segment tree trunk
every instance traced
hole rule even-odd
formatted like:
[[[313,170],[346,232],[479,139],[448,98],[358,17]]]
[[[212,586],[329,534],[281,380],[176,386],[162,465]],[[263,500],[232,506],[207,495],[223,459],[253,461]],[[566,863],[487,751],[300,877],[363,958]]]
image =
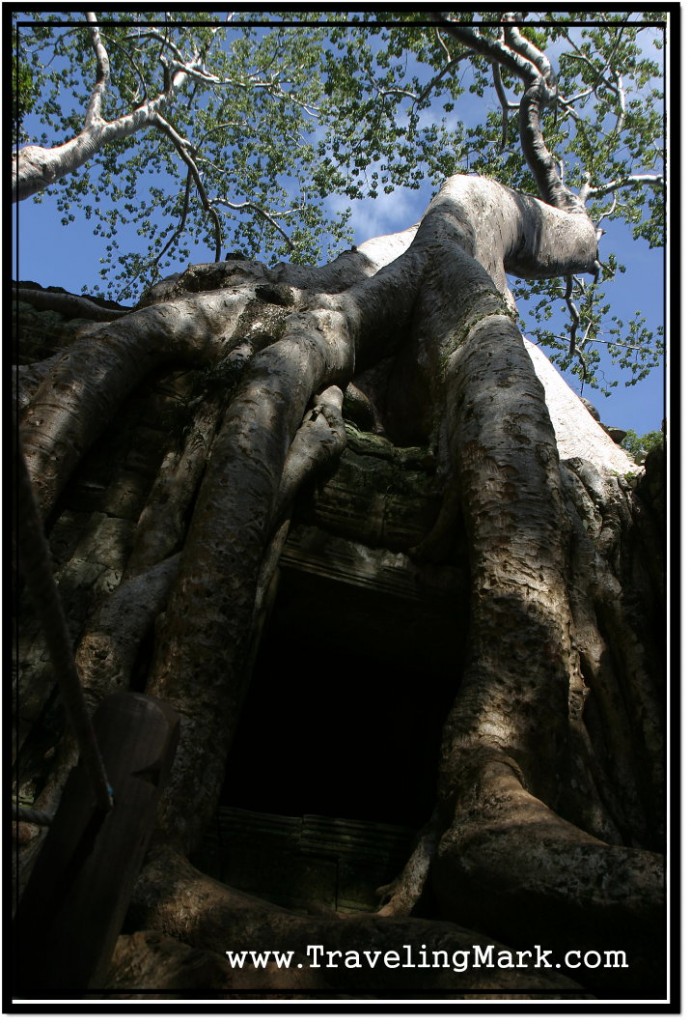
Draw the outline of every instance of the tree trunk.
[[[519,333],[505,272],[538,277],[594,270],[596,234],[585,214],[559,211],[482,178],[456,177],[447,181],[416,230],[368,243],[321,269],[237,262],[196,267],[158,286],[138,308],[113,322],[87,328],[58,356],[44,343],[29,358],[22,439],[41,509],[46,518],[85,690],[93,704],[114,688],[139,688],[170,703],[181,717],[181,739],[147,865],[140,878],[112,971],[114,987],[242,988],[370,990],[385,983],[375,971],[239,971],[222,958],[225,949],[289,949],[317,941],[329,948],[359,951],[425,941],[430,948],[471,948],[479,933],[513,948],[550,947],[563,971],[488,973],[485,968],[413,982],[388,972],[386,985],[463,991],[580,986],[582,995],[659,996],[664,993],[664,657],[659,609],[665,605],[660,467],[641,474]],[[402,545],[421,572],[462,559],[467,578],[453,674],[456,692],[441,739],[436,806],[378,915],[310,917],[242,895],[190,867],[217,806],[274,588],[275,572],[297,505],[347,444],[342,415],[385,431],[392,453],[417,444],[435,469],[440,504],[426,536]],[[74,752],[63,726],[29,608],[20,607],[18,773],[21,793],[41,809],[54,808]],[[625,950],[630,967],[617,971],[564,965],[568,949]],[[40,837],[22,847],[20,876],[29,871]],[[307,650],[304,670],[329,680],[330,664],[313,663]],[[471,628],[460,629],[468,605]]]

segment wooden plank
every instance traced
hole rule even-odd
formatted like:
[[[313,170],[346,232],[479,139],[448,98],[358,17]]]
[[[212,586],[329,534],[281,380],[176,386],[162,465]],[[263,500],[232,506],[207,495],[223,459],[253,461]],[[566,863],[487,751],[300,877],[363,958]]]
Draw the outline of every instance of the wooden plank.
[[[96,808],[91,784],[81,763],[70,774],[57,812],[20,903],[15,920],[14,949],[16,996],[66,990],[81,991],[102,985],[154,827],[158,800],[171,766],[177,744],[179,724],[177,715],[163,702],[134,693],[117,693],[106,698],[95,712],[93,724],[113,794],[113,808],[105,814]]]

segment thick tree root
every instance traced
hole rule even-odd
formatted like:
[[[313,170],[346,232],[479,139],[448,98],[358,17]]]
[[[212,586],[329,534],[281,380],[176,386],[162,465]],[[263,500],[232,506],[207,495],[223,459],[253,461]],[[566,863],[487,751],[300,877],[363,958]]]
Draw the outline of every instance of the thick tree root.
[[[233,993],[336,992],[356,997],[360,994],[383,999],[394,993],[442,993],[455,998],[481,998],[486,992],[511,992],[513,998],[529,998],[533,996],[587,998],[579,986],[562,974],[545,967],[535,968],[528,958],[521,967],[516,954],[486,936],[450,923],[409,918],[382,918],[375,915],[309,915],[293,912],[230,888],[194,869],[183,856],[164,846],[155,850],[137,885],[127,924],[134,930],[120,938],[113,960],[108,985],[110,989],[215,989],[232,999]],[[266,966],[231,966],[228,950],[239,955],[244,950],[273,952]],[[273,953],[293,953],[291,966],[278,966]]]
[[[431,881],[441,914],[472,928],[480,925],[506,942],[523,947],[536,943],[554,951],[554,962],[575,966],[570,973],[585,985],[618,994],[663,996],[665,983],[665,883],[662,857],[647,851],[604,844],[560,818],[524,789],[515,772],[505,762],[495,761],[479,768],[473,780],[466,779],[456,818],[441,839],[431,872]],[[577,969],[574,956],[565,961],[568,950],[598,951],[603,961],[598,967],[593,953],[591,969]],[[629,967],[618,970],[604,964],[606,950],[622,950]]]
[[[379,916],[405,916],[411,913],[421,897],[427,881],[432,860],[438,846],[440,827],[439,816],[435,813],[420,834],[413,851],[400,874],[393,882],[377,890],[377,894],[383,904],[377,912]]]

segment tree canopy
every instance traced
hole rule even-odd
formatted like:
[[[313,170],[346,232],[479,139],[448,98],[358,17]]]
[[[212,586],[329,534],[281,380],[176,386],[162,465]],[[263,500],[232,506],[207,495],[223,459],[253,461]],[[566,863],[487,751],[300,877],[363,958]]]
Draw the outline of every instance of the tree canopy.
[[[66,218],[90,217],[107,245],[103,290],[133,307],[18,280],[15,294],[17,453],[27,476],[16,518],[20,562],[44,565],[17,591],[16,790],[31,816],[60,813],[78,753],[55,682],[78,675],[87,710],[120,690],[171,710],[180,729],[146,861],[121,906],[87,986],[143,991],[221,988],[230,999],[259,978],[218,960],[218,949],[303,948],[318,932],[332,949],[380,948],[396,941],[463,950],[483,937],[521,949],[551,948],[561,967],[520,982],[475,971],[470,985],[446,973],[445,987],[459,995],[540,991],[661,1000],[669,990],[667,834],[666,463],[664,449],[651,448],[640,467],[525,335],[518,306],[529,309],[542,340],[586,379],[598,374],[598,351],[609,346],[634,381],[656,358],[654,339],[637,316],[628,328],[608,292],[621,270],[615,250],[638,232],[644,245],[663,241],[665,125],[657,51],[666,27],[640,15],[440,13],[344,14],[213,17],[30,15],[14,62],[18,143],[13,154],[16,201],[52,192]],[[246,776],[254,775],[236,740],[252,695],[295,746],[291,720],[315,719],[327,745],[337,721],[348,753],[334,770],[384,782],[375,799],[337,806],[320,748],[308,741],[308,760],[324,781],[325,799],[301,788],[291,813],[396,823],[399,803],[416,832],[397,876],[375,891],[366,914],[348,918],[334,901],[301,911],[268,902],[264,883],[226,884],[224,869],[197,861],[222,806],[245,806],[231,786],[236,753]],[[73,859],[45,888],[34,865],[41,837],[17,832],[21,969],[27,989],[52,991],[51,964],[59,988],[77,990],[67,943],[80,928],[59,920],[63,906],[75,915]],[[347,248],[347,203],[380,203],[415,189],[436,191],[412,226],[366,226],[367,240]],[[438,688],[426,795],[413,810],[399,763],[417,746]],[[347,964],[345,976],[262,976],[262,985],[359,994]],[[626,972],[570,964],[567,952],[596,946],[628,956]],[[383,697],[381,722],[369,732],[340,722],[339,701],[371,725],[370,689]],[[290,716],[260,688],[264,670],[288,691]],[[47,247],[51,260],[80,246],[74,228]],[[405,676],[410,681],[408,721],[395,720]],[[163,757],[131,776],[162,781]],[[69,841],[96,851],[90,811],[84,834]],[[58,655],[40,618],[62,630]],[[272,787],[258,811],[280,814]],[[89,912],[100,905],[86,882],[81,888]],[[413,992],[420,981],[407,974],[392,983]],[[272,774],[285,761],[268,742]],[[113,810],[126,806],[115,781]],[[168,273],[188,252],[191,266]],[[301,683],[314,678],[320,701]]]
[[[201,242],[217,261],[230,249],[262,260],[312,263],[333,255],[351,241],[349,203],[403,189],[435,189],[446,176],[459,171],[480,174],[556,203],[560,194],[583,204],[601,230],[617,219],[654,248],[664,243],[665,161],[663,73],[664,12],[530,12],[511,25],[503,13],[370,12],[285,12],[226,14],[205,11],[79,14],[33,11],[16,15],[14,75],[18,129],[17,198],[54,192],[65,224],[86,217],[103,240],[100,287],[110,298],[129,300],[186,259]],[[625,270],[625,256],[609,251],[592,279],[575,277],[516,283],[514,293],[532,317],[532,335],[586,382],[608,389],[614,374],[603,374],[605,351],[631,384],[643,378],[661,357],[662,328],[645,324],[638,312],[625,324],[608,299],[607,284]],[[531,102],[540,110],[546,155],[527,161],[525,131]]]

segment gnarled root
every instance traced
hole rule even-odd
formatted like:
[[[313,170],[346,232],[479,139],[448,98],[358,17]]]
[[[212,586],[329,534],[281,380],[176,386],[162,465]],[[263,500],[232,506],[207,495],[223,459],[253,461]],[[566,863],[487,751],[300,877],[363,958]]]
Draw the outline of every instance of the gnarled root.
[[[512,998],[586,997],[578,984],[551,969],[520,965],[513,951],[479,933],[454,924],[411,918],[382,918],[375,915],[310,915],[293,912],[230,888],[198,871],[180,854],[167,847],[158,847],[152,853],[136,887],[127,923],[133,931],[119,938],[107,984],[113,989],[155,988],[196,989],[207,986],[232,998],[234,993],[269,994],[278,990],[306,993],[325,989],[355,996],[360,992],[387,998],[393,990],[437,993],[456,998],[477,998],[488,992],[511,990]],[[244,965],[232,964],[227,952],[272,951],[265,966],[254,966],[247,952]],[[278,966],[274,955],[293,953],[290,966]],[[476,962],[476,949],[485,950],[491,946],[490,960]]]
[[[441,913],[470,927],[479,924],[502,940],[522,948],[535,944],[553,950],[552,964],[560,964],[590,989],[650,997],[665,993],[665,890],[662,857],[647,851],[605,844],[563,820],[524,789],[517,774],[505,761],[484,762],[464,782],[456,817],[441,839],[431,871],[431,881]],[[623,950],[628,967],[614,970],[604,955],[607,950]],[[584,969],[575,955],[566,960],[567,951],[594,951]]]
[[[377,912],[378,916],[408,916],[420,899],[428,879],[431,862],[437,848],[440,831],[439,816],[435,813],[419,835],[415,847],[398,877],[391,883],[376,890],[382,904]]]

